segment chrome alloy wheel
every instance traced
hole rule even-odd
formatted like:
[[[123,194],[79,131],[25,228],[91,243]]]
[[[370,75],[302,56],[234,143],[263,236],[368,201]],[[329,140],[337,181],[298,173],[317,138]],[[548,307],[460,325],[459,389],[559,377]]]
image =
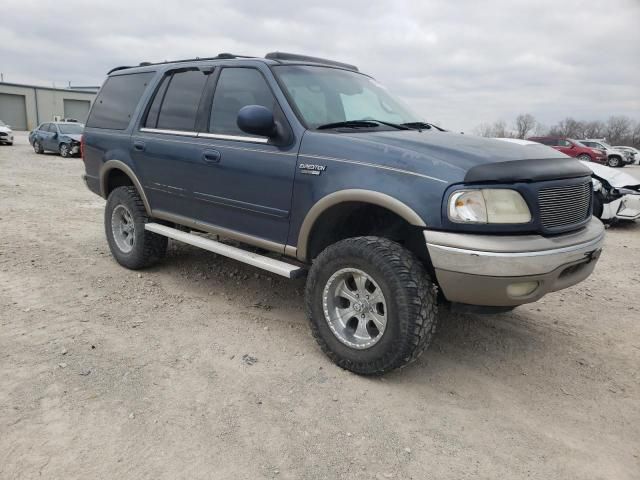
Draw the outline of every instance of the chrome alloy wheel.
[[[387,322],[387,307],[384,295],[378,284],[364,271],[354,268],[344,268],[333,274],[327,282],[322,295],[324,316],[331,330],[341,343],[355,349],[367,349],[376,344],[383,336]]]
[[[119,249],[124,253],[129,253],[133,248],[135,244],[135,224],[131,213],[127,207],[121,204],[112,211],[111,225],[113,237]]]

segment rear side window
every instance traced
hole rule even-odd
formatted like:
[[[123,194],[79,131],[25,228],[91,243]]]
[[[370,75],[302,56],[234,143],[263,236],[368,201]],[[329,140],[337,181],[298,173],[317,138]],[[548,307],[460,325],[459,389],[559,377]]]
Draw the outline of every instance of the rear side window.
[[[237,125],[238,111],[243,107],[249,105],[258,105],[266,107],[275,113],[277,107],[275,98],[261,73],[257,69],[245,68],[224,68],[221,73],[217,85],[214,96],[209,127],[209,131],[214,133],[247,136],[245,132],[241,131]]]
[[[121,130],[127,129],[134,111],[142,95],[155,73],[151,72],[133,74],[121,75],[109,77],[97,96],[86,125],[88,127]]]
[[[204,87],[208,77],[201,70],[190,70],[172,74],[164,93],[164,84],[160,87],[152,104],[145,125],[149,128],[153,128],[186,131],[194,131],[199,104]],[[157,121],[155,126],[150,123],[157,114]],[[163,96],[162,103],[160,107],[158,97]],[[153,111],[159,107],[159,114]]]

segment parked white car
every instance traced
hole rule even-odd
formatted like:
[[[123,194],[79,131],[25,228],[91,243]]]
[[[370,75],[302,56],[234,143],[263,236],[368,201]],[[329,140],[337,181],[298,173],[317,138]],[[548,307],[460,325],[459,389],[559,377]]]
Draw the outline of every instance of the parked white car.
[[[10,126],[6,124],[0,119],[0,143],[4,143],[9,145],[13,145],[14,139],[13,132]]]
[[[594,215],[604,221],[623,220],[636,220],[640,218],[640,180],[628,174],[612,168],[590,162],[581,162],[593,171],[594,198]]]
[[[606,152],[608,159],[607,165],[611,167],[623,167],[634,162],[633,157],[630,153],[616,148],[608,144],[603,139],[586,139],[578,141],[588,147],[603,150]]]
[[[614,148],[619,150],[626,151],[632,154],[634,161],[635,164],[640,164],[640,152],[637,148],[625,146],[614,146]]]
[[[632,176],[619,170],[595,163],[579,160],[593,172],[593,214],[607,224],[619,220],[627,220],[632,221],[640,219],[640,181]],[[497,138],[496,140],[506,141],[536,148],[546,149],[551,148],[537,142],[508,138]]]

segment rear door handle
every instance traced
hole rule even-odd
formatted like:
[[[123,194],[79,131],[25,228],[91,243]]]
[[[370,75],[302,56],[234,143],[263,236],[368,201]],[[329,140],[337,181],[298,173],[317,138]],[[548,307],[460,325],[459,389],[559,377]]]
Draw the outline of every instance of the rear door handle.
[[[216,164],[220,162],[221,158],[221,154],[220,152],[216,150],[212,150],[208,149],[209,150],[204,150],[202,154],[202,158],[206,164],[207,163],[212,164]]]
[[[144,151],[145,149],[145,143],[141,141],[134,141],[133,147],[134,145],[134,150],[139,151]]]

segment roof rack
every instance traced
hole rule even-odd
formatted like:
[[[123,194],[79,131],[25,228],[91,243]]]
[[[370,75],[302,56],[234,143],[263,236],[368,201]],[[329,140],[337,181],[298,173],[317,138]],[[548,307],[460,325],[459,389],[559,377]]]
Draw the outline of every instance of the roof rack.
[[[245,58],[257,58],[252,56],[237,55],[229,53],[221,53],[214,57],[198,57],[186,59],[166,61],[160,62],[142,62],[136,66],[122,66],[116,67],[110,70],[107,74],[108,75],[116,71],[132,68],[155,65],[159,65],[177,63],[191,62],[195,61],[216,60],[224,59]]]
[[[337,66],[346,69],[358,72],[359,70],[357,66],[345,63],[322,58],[303,55],[281,52],[270,52],[264,57],[267,59],[279,61],[288,61],[307,62],[323,64]]]

